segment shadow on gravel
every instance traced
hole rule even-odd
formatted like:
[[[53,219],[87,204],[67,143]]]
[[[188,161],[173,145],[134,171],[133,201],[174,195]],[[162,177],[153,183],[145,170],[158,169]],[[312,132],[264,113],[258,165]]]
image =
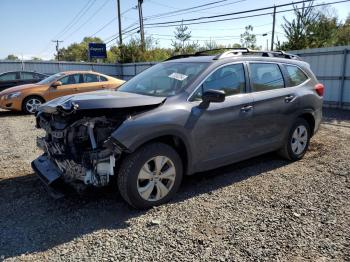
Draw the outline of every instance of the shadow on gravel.
[[[0,110],[0,118],[2,117],[17,116],[24,116],[27,114],[22,113],[24,112],[12,111],[4,110]]]
[[[127,219],[138,216],[148,211],[137,211],[129,207],[112,188],[82,196],[69,197],[56,201],[50,198],[39,181],[33,173],[25,176],[0,180],[0,219],[1,223],[0,232],[0,257],[12,257],[30,253],[43,251],[101,229],[112,229],[116,230],[128,227]],[[173,202],[180,202],[199,195],[211,192],[219,188],[225,187],[265,172],[288,164],[288,162],[281,160],[274,154],[269,154],[211,171],[197,174],[185,178],[179,192]]]
[[[328,108],[324,108],[323,111],[323,117],[322,121],[325,123],[330,123],[336,121],[350,121],[350,110],[345,110]]]

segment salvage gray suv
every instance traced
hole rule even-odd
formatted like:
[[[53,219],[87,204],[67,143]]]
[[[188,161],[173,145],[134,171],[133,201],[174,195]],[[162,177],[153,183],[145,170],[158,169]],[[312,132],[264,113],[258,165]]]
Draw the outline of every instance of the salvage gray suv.
[[[215,55],[205,52],[173,57],[144,71],[124,84],[116,91],[100,91],[58,98],[41,106],[36,115],[37,127],[45,130],[47,134],[36,142],[45,153],[32,162],[32,167],[54,196],[61,197],[63,189],[72,188],[80,191],[92,186],[101,187],[111,184],[119,188],[122,197],[131,205],[137,208],[146,208],[164,203],[170,200],[179,188],[183,175],[188,175],[226,165],[272,151],[277,151],[286,158],[293,161],[302,158],[308,147],[310,138],[319,129],[322,113],[322,99],[324,88],[317,80],[307,63],[302,61],[296,56],[279,51],[274,52],[256,51],[245,49],[234,49]]]

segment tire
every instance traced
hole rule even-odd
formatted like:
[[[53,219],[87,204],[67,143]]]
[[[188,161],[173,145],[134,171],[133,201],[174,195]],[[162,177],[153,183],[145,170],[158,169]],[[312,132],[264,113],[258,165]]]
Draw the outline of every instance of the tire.
[[[281,156],[287,159],[292,161],[296,161],[302,158],[305,154],[308,148],[310,140],[311,134],[310,126],[306,120],[302,118],[297,118],[297,119],[290,129],[289,133],[284,145],[278,152]]]
[[[23,100],[22,107],[22,111],[27,114],[33,114],[35,113],[37,108],[45,102],[44,99],[38,96],[29,96]]]
[[[151,143],[142,147],[133,153],[125,157],[119,170],[118,179],[118,185],[119,191],[124,200],[137,209],[145,209],[163,204],[169,201],[176,193],[181,183],[183,174],[183,167],[182,162],[177,152],[171,147],[162,143]]]

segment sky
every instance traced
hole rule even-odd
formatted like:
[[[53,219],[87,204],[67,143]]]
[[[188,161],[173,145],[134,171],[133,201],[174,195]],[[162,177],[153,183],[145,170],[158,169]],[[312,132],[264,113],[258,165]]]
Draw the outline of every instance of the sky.
[[[118,31],[117,12],[117,0],[0,0],[0,33],[1,37],[0,52],[0,59],[4,58],[9,54],[14,54],[23,59],[29,59],[33,57],[39,57],[43,59],[53,59],[55,52],[55,44],[52,40],[61,40],[60,47],[67,46],[75,42],[81,42],[85,36],[97,36],[106,42],[108,46],[116,44],[116,40],[111,41],[116,35]],[[145,26],[146,24],[215,15],[236,12],[288,3],[292,0],[175,0],[171,1],[159,0],[143,0],[143,12],[146,36],[151,36],[156,39],[160,47],[170,47],[176,26],[156,27]],[[252,25],[257,36],[257,44],[265,49],[268,41],[270,46],[272,26],[272,15],[265,15],[256,17],[188,26],[192,36],[191,40],[197,41],[201,45],[206,41],[214,40],[218,44],[240,43],[240,36],[244,31],[245,26]],[[122,30],[127,31],[130,26],[138,23],[137,0],[121,0]],[[292,11],[276,14],[276,30],[275,41],[284,39],[282,27],[283,16],[290,20],[293,16]],[[350,2],[331,5],[341,20],[345,20],[350,12]],[[179,14],[168,14],[167,17],[158,18],[153,16],[160,14],[210,3],[220,1],[219,3],[192,10],[190,9]],[[124,43],[132,37],[137,37],[138,33],[125,33]],[[315,4],[335,2],[337,0],[315,0]],[[292,7],[281,7],[277,11],[286,10]]]

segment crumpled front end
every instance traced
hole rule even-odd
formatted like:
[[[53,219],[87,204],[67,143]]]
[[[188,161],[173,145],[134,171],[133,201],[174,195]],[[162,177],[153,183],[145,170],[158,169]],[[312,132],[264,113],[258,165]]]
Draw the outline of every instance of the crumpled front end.
[[[70,185],[80,192],[88,186],[102,187],[108,185],[115,174],[115,166],[122,152],[128,151],[123,145],[111,137],[112,133],[122,125],[126,119],[131,119],[135,116],[158,107],[164,102],[166,98],[149,96],[113,91],[102,91],[98,92],[92,92],[71,96],[60,97],[42,105],[36,115],[37,127],[46,130],[45,136],[38,138],[37,145],[44,151],[43,155],[32,162],[33,168],[45,184],[51,189],[60,182]]]
[[[32,167],[54,195],[58,194],[56,185],[62,182],[69,185],[78,191],[82,191],[89,185],[100,187],[108,185],[111,179],[115,174],[115,168],[116,160],[119,156],[120,150],[109,138],[110,134],[125,120],[121,118],[112,119],[104,116],[90,117],[84,117],[77,120],[74,116],[70,117],[64,117],[40,112],[37,116],[37,125],[46,131],[45,137],[37,137],[37,144],[45,153],[32,162]]]

